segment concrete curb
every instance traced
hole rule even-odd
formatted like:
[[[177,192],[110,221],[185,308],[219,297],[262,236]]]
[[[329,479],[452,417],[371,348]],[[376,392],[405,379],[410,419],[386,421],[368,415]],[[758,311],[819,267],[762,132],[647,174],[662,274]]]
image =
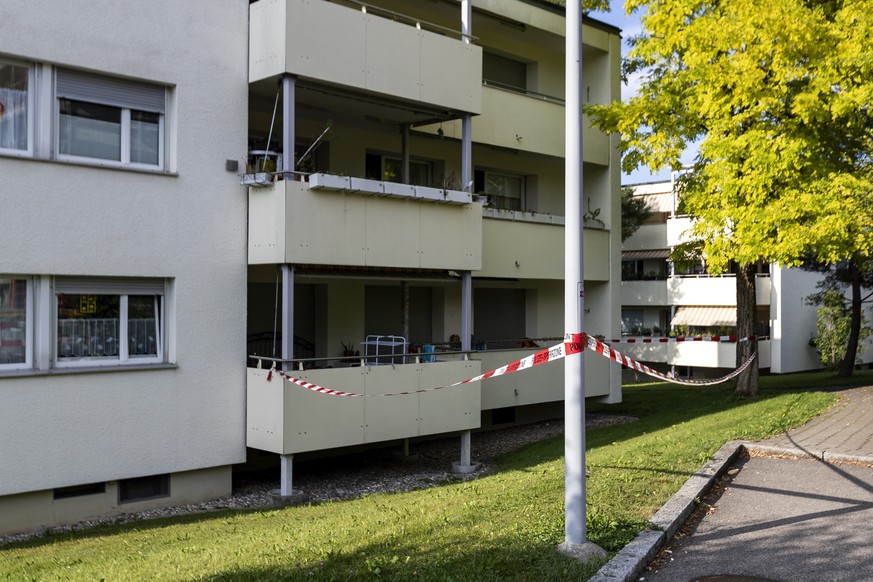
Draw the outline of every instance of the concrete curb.
[[[620,551],[591,578],[588,582],[633,582],[643,569],[672,538],[694,509],[702,496],[706,494],[715,482],[729,467],[743,450],[746,444],[740,441],[731,441],[722,446],[702,468],[689,478],[676,494],[657,512],[650,522],[653,529],[640,532],[635,539]]]
[[[806,458],[811,458],[825,462],[849,462],[869,465],[873,465],[873,457],[868,456],[850,455],[825,451],[810,450],[795,448],[790,448],[765,445],[749,442],[742,442],[742,444],[747,450],[799,459]]]

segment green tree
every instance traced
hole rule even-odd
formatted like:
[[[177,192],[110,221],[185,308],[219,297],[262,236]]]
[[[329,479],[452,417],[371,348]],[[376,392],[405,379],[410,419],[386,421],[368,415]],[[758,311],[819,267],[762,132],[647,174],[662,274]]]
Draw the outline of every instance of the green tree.
[[[621,188],[621,240],[623,242],[635,233],[639,228],[643,224],[650,218],[653,212],[649,207],[646,201],[641,197],[634,197],[634,188],[626,186]]]
[[[845,298],[845,291],[849,290],[849,297],[844,309],[849,315],[848,333],[841,349],[844,355],[839,363],[838,376],[850,377],[853,372],[860,346],[869,334],[862,311],[863,303],[873,295],[869,291],[865,297],[861,290],[870,290],[873,286],[873,258],[856,254],[851,259],[832,265],[819,265],[813,257],[803,265],[804,269],[823,273],[824,277],[818,285],[820,290],[808,297],[809,303],[823,305],[829,292],[835,293],[837,297]],[[823,352],[822,346],[817,346]],[[821,328],[818,333],[821,337]]]
[[[758,260],[797,266],[813,247],[822,262],[832,263],[873,247],[873,178],[871,168],[873,81],[873,14],[866,0],[626,0],[627,11],[642,10],[643,33],[631,40],[632,48],[623,72],[644,75],[638,95],[626,102],[586,108],[597,128],[620,134],[625,152],[622,165],[627,172],[641,165],[679,169],[681,153],[693,142],[699,143],[699,153],[692,169],[679,179],[679,193],[686,210],[695,217],[689,234],[699,240],[710,271],[723,273],[731,259],[737,263],[737,334],[753,336],[756,299],[754,273]],[[757,362],[738,378],[737,392],[757,395]],[[738,343],[737,364],[758,350],[756,342]]]
[[[834,370],[843,368],[847,361],[850,368],[856,363],[857,353],[849,354],[847,348],[852,331],[853,318],[850,310],[842,293],[834,288],[828,288],[821,295],[821,305],[817,312],[817,336],[811,340],[811,344],[819,351],[822,363],[826,368]],[[864,342],[871,332],[865,318],[861,315],[860,322],[860,342]]]

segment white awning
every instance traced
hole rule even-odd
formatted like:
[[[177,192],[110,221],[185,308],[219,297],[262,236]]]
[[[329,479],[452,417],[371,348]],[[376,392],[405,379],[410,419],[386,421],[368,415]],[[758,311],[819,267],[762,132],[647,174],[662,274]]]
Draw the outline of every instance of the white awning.
[[[622,260],[656,259],[665,259],[669,257],[670,253],[670,249],[653,249],[651,250],[634,250],[622,251]]]
[[[732,306],[684,306],[678,308],[671,321],[671,325],[686,325],[698,327],[727,326],[736,326],[736,307]]]

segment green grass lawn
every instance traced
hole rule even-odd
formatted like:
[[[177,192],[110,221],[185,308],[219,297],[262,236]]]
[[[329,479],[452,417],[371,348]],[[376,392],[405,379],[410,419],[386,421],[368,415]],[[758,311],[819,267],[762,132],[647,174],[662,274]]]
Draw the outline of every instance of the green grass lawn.
[[[556,546],[563,541],[563,439],[557,438],[531,445],[501,459],[498,472],[473,481],[445,485],[410,493],[370,496],[359,500],[265,511],[223,512],[110,526],[0,547],[0,580],[559,580],[586,580],[600,565],[581,565],[557,553]],[[624,404],[593,406],[588,409],[627,413],[639,417],[639,422],[589,431],[587,463],[592,474],[588,482],[588,537],[614,553],[632,538],[660,506],[727,440],[764,438],[802,423],[831,406],[835,396],[807,389],[828,385],[830,375],[822,373],[762,379],[762,397],[749,401],[732,396],[730,388],[686,388],[657,383],[626,388]],[[865,373],[856,383],[873,383],[873,375]]]

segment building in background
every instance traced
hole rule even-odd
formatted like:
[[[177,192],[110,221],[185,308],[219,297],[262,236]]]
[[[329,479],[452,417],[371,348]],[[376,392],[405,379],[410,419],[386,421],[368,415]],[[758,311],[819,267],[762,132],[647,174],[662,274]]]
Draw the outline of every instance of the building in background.
[[[296,377],[338,390],[372,394],[433,388],[474,376],[561,341],[563,328],[564,124],[564,8],[540,0],[390,1],[273,0],[169,3],[69,2],[59,8],[41,0],[8,8],[13,25],[0,48],[0,170],[4,178],[0,227],[0,371],[0,534],[220,496],[232,491],[231,468],[249,458],[282,459],[283,493],[290,494],[293,454],[318,454],[358,445],[391,444],[433,434],[462,434],[458,470],[470,470],[469,430],[554,417],[562,414],[563,365],[552,365],[467,386],[393,398],[336,398],[292,386],[264,369],[278,359]],[[584,127],[586,332],[610,336],[620,333],[618,140]],[[605,103],[619,97],[620,31],[587,18],[583,30],[586,103]],[[586,396],[614,402],[621,399],[620,372],[604,359],[586,355]]]
[[[631,185],[635,195],[643,197],[652,213],[649,221],[624,242],[622,254],[622,335],[627,337],[680,335],[736,335],[736,292],[735,271],[716,276],[708,273],[704,261],[680,270],[667,259],[674,246],[688,240],[685,235],[693,218],[676,212],[679,205],[672,181]],[[819,355],[808,341],[816,335],[817,306],[807,304],[806,298],[815,291],[820,275],[800,269],[761,264],[756,279],[757,317],[756,332],[759,337],[760,368],[773,373],[788,373],[821,368]],[[650,363],[679,367],[678,372],[692,376],[712,375],[735,367],[735,343],[694,342],[690,343],[669,343],[629,344],[621,348],[631,356]],[[865,362],[873,361],[873,353],[869,350],[862,355]]]

